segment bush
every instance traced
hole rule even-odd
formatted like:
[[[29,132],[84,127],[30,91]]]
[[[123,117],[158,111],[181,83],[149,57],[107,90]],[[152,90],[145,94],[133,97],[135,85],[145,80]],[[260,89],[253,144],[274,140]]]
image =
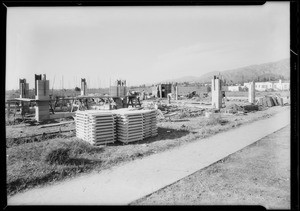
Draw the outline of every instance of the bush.
[[[99,153],[103,151],[103,147],[95,146],[94,146],[89,143],[85,141],[74,140],[70,142],[69,141],[68,145],[70,149],[70,155],[76,157],[77,155],[84,154],[86,153],[90,155],[94,153]]]
[[[70,149],[61,147],[63,148],[60,148],[48,150],[45,154],[44,161],[50,164],[66,164],[70,157]]]
[[[219,125],[217,124],[223,125],[227,123],[229,121],[225,120],[222,119],[220,114],[213,114],[211,115],[210,116],[210,117],[206,119],[205,124],[206,125],[211,125],[209,126],[215,125]]]
[[[82,90],[78,87],[74,87],[76,88],[74,89],[76,92],[80,92]]]

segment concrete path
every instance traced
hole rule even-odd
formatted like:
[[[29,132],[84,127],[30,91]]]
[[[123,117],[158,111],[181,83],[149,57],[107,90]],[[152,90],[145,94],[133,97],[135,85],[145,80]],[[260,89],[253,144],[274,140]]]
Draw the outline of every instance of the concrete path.
[[[55,185],[42,188],[37,188],[14,196],[8,199],[8,205],[108,205],[112,204],[117,205],[124,205],[152,193],[185,177],[247,146],[272,133],[290,124],[290,111],[286,110],[270,118],[254,122],[250,124],[215,135],[209,138],[200,140],[165,152],[152,155],[145,158],[136,160],[120,166],[101,172],[79,177],[71,180],[59,183]]]

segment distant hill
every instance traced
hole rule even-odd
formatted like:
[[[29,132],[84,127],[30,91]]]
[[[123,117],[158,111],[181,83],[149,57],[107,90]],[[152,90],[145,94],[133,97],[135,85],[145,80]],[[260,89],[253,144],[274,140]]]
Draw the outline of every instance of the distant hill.
[[[253,65],[244,67],[231,70],[227,70],[220,72],[220,73],[227,82],[228,83],[241,83],[255,80],[256,81],[262,81],[275,80],[284,79],[289,80],[290,78],[290,61],[289,59],[285,59],[276,62],[264,63],[265,64]],[[219,72],[210,72],[198,78],[197,82],[210,82],[211,78],[215,75],[219,74]]]
[[[189,76],[176,79],[169,81],[172,82],[189,82],[193,81],[203,83],[210,83],[213,76],[216,75],[221,74],[228,84],[233,84],[246,82],[251,81],[260,81],[277,80],[281,79],[290,80],[290,59],[283,59],[283,60],[255,65],[248,66],[230,70],[216,71],[210,72],[199,77]]]
[[[199,79],[199,77],[193,76],[183,76],[185,77],[181,77],[176,79],[168,80],[164,80],[167,82],[176,82],[181,83],[185,82],[198,81]]]

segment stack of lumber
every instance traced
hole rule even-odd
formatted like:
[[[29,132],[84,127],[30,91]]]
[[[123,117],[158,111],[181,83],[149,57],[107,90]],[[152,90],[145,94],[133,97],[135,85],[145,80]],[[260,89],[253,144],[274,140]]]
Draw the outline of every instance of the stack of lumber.
[[[76,124],[76,136],[94,145],[97,145],[109,143],[113,143],[116,139],[116,115],[110,112],[90,110],[85,110],[87,111],[77,111],[75,120]]]
[[[116,110],[112,111],[117,115],[117,133],[118,141],[125,143],[142,140],[146,138],[155,136],[158,134],[157,131],[157,126],[156,111],[154,110],[138,110],[118,109],[120,110]]]
[[[111,143],[117,140],[121,142],[126,143],[142,140],[146,138],[151,137],[158,135],[157,131],[157,127],[156,110],[138,110],[118,109],[120,110],[103,111],[95,110],[77,111],[75,119],[76,127],[76,136],[94,145],[97,145],[107,143]]]
[[[137,110],[138,111],[115,110],[114,113],[117,114],[117,133],[118,141],[125,143],[142,140],[144,138],[143,127],[143,116],[141,111]]]
[[[154,110],[141,110],[143,118],[143,134],[144,138],[152,137],[157,135],[157,128],[156,111]]]
[[[151,137],[157,136],[158,135],[157,120],[157,114],[156,110],[150,110],[149,113],[151,113]]]

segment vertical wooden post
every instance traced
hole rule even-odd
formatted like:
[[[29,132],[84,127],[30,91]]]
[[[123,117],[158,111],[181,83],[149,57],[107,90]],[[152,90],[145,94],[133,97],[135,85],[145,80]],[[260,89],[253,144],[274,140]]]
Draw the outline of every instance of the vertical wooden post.
[[[213,77],[211,86],[212,98],[212,106],[217,109],[220,109],[222,106],[222,101],[221,84],[221,79],[217,78],[216,77],[215,75],[214,78]]]
[[[159,86],[160,98],[162,98],[162,85],[160,84]]]
[[[74,105],[75,101],[75,97],[72,101],[72,103],[70,112],[73,112]]]
[[[251,103],[255,103],[255,83],[254,81],[249,83],[248,94],[248,101]]]
[[[178,85],[176,84],[175,90],[176,88],[175,93],[175,99],[178,100]]]
[[[108,97],[109,110],[111,110],[111,106],[110,99]]]
[[[10,102],[8,100],[7,105],[7,114],[6,112],[7,118],[9,118],[10,112]]]

